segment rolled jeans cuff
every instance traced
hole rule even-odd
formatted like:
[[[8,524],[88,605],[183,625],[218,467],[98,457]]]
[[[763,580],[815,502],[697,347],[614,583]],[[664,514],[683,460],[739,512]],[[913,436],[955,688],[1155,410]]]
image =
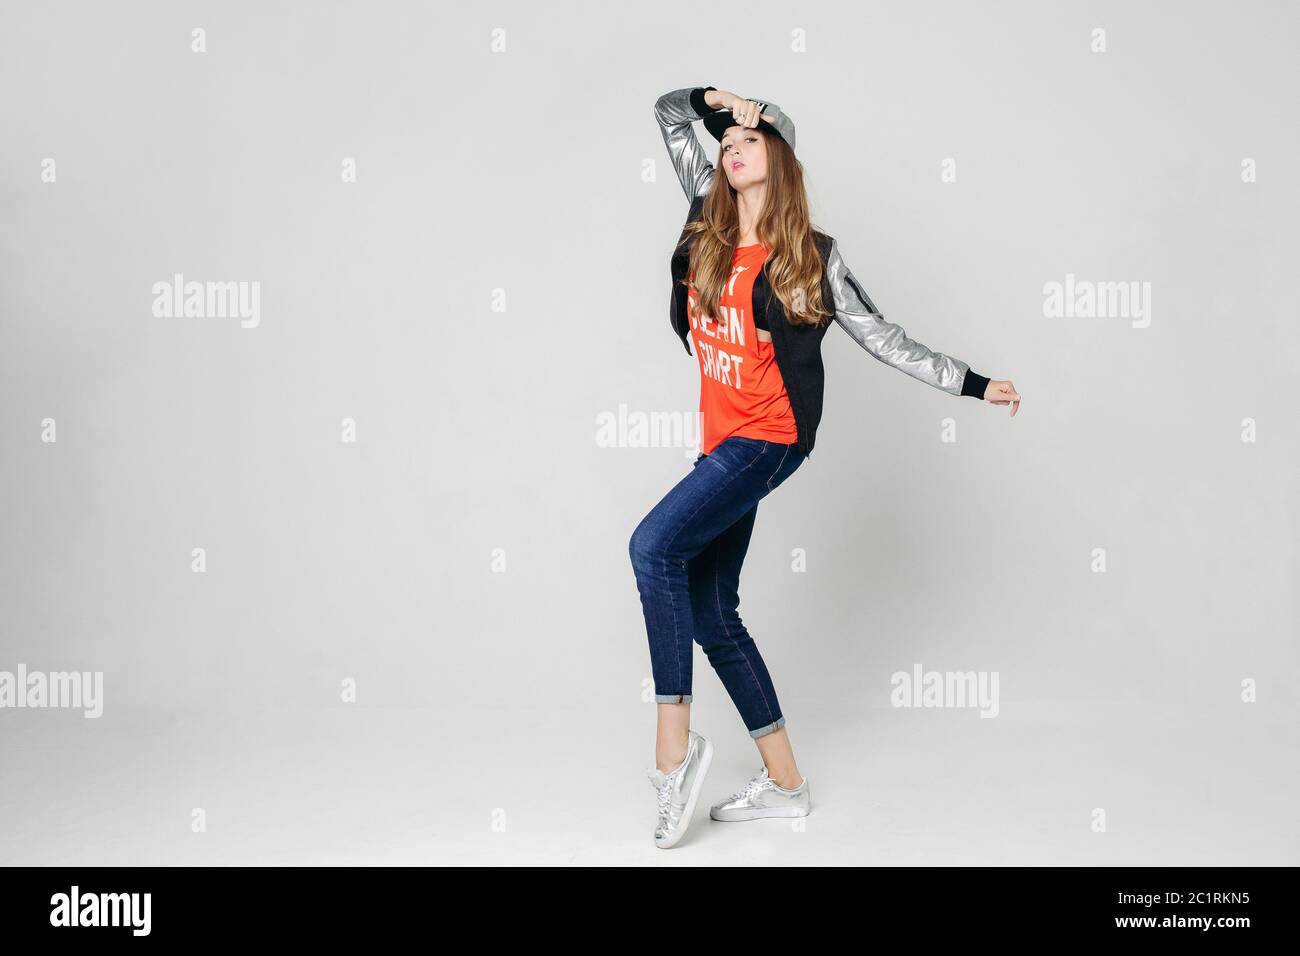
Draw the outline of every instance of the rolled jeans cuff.
[[[692,694],[682,694],[666,695],[656,694],[655,699],[656,703],[664,703],[668,704],[683,703],[692,703]]]
[[[749,731],[751,737],[756,738],[772,733],[784,726],[787,721],[783,715],[775,721],[759,728]]]

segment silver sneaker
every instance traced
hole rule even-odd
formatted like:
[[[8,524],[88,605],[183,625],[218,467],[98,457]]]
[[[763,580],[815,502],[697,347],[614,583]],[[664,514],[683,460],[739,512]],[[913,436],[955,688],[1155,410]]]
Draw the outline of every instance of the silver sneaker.
[[[809,815],[811,808],[809,782],[805,776],[797,789],[787,790],[779,787],[769,776],[765,765],[742,789],[711,808],[710,817],[715,820],[727,822],[742,821],[771,817],[800,817]]]
[[[671,848],[681,840],[688,828],[713,755],[713,744],[694,730],[688,730],[688,752],[682,763],[667,775],[656,767],[646,771],[657,792],[658,818],[654,834],[655,844],[661,848]]]

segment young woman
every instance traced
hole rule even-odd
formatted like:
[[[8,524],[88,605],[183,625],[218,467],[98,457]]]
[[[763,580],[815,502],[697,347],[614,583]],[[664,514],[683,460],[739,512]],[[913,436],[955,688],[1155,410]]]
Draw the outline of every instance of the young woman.
[[[811,226],[801,163],[794,157],[795,125],[778,106],[709,87],[679,89],[659,97],[655,111],[670,158],[692,207],[672,261],[670,319],[688,354],[693,340],[701,374],[702,442],[692,470],[641,520],[628,545],[646,623],[658,716],[655,768],[646,771],[658,794],[657,846],[674,847],[686,832],[712,758],[713,744],[689,727],[693,645],[699,642],[760,751],[763,765],[743,787],[710,809],[713,820],[733,821],[808,815],[811,807],[808,780],[798,771],[770,674],[738,613],[738,581],[760,500],[780,486],[810,455],[822,410],[823,381],[820,342],[833,319],[876,359],[947,393],[1008,405],[1013,416],[1021,398],[1011,381],[990,381],[959,360],[931,350],[882,317],[839,255],[837,241]],[[720,144],[717,167],[706,157],[691,125],[698,118]]]

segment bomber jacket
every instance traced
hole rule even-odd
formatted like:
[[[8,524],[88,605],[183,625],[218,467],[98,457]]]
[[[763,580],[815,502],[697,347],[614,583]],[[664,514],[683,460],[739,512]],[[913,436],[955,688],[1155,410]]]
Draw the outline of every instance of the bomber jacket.
[[[814,228],[813,237],[823,264],[823,303],[834,304],[834,319],[858,344],[879,361],[954,396],[969,396],[982,400],[990,379],[974,371],[966,362],[933,350],[908,336],[903,327],[885,320],[845,263],[834,238]],[[758,326],[771,332],[774,354],[796,421],[799,449],[808,457],[811,453],[822,412],[824,381],[821,342],[831,323],[828,319],[815,326],[790,324],[783,304],[766,281],[766,262],[754,280],[752,309]],[[674,169],[690,203],[687,225],[701,216],[705,196],[712,187],[716,170],[698,139],[691,123],[715,111],[704,101],[704,93],[714,87],[683,88],[662,95],[655,104],[655,114]],[[690,355],[686,288],[682,282],[689,272],[690,239],[684,226],[669,264],[673,284],[670,302],[670,323]]]

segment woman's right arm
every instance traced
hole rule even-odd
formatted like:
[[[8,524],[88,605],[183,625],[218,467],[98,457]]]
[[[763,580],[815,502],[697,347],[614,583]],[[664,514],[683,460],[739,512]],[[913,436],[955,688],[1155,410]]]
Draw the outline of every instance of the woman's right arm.
[[[689,201],[709,191],[714,175],[714,167],[697,137],[691,123],[717,110],[706,102],[704,94],[717,88],[709,86],[675,90],[660,96],[655,105],[655,115],[676,173]]]

